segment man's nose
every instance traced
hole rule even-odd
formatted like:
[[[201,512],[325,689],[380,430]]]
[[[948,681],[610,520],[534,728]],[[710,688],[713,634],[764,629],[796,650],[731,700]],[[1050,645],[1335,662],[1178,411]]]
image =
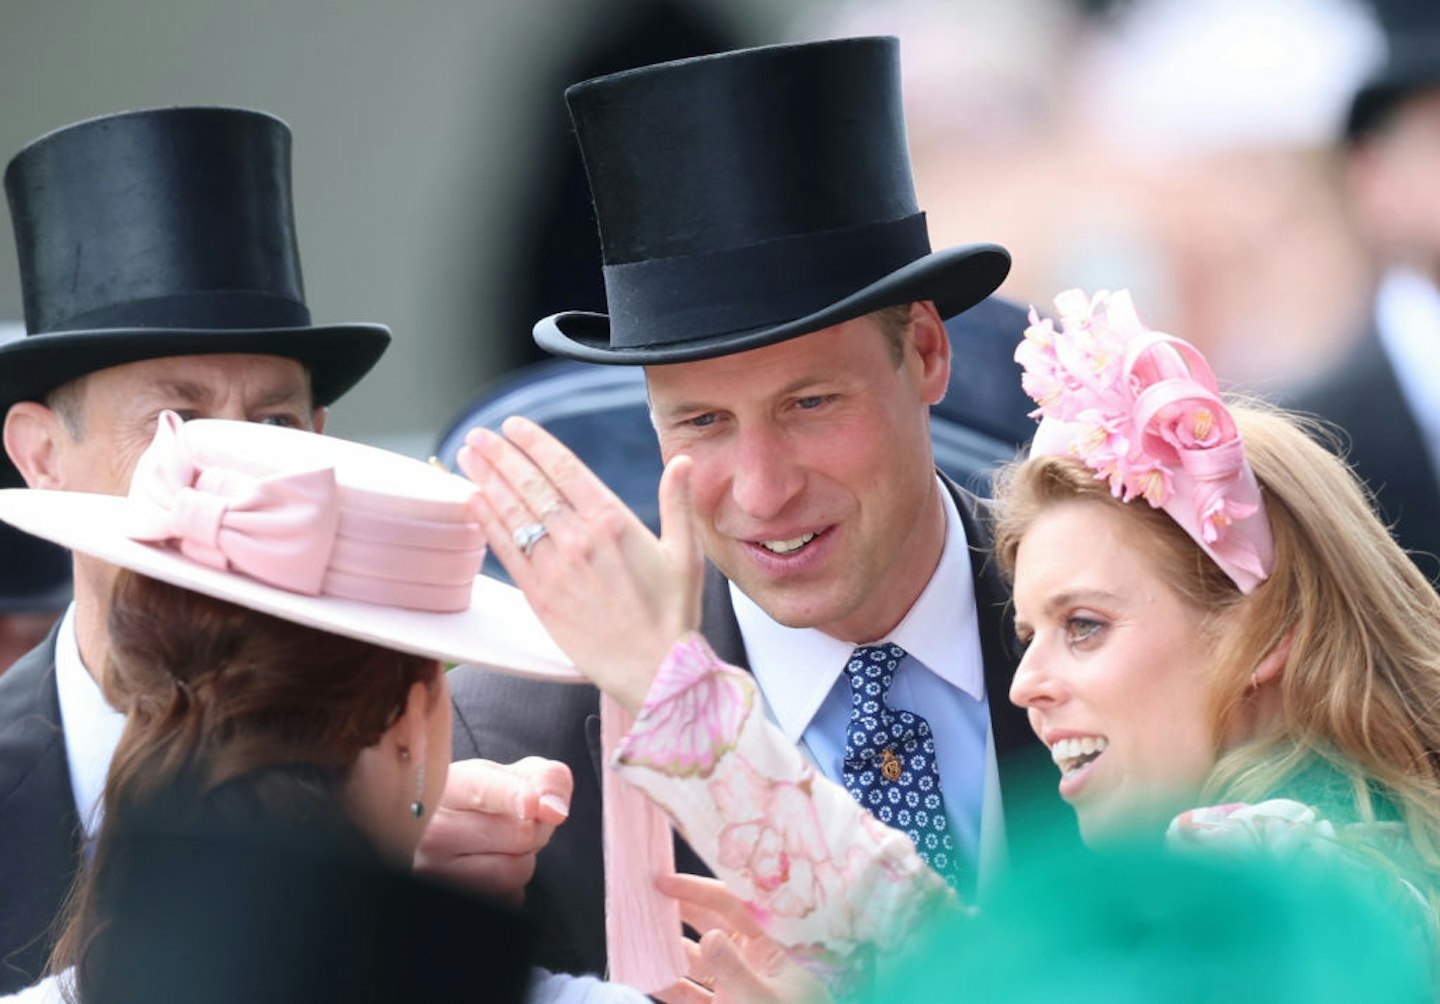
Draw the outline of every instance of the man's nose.
[[[731,483],[731,495],[736,505],[746,516],[756,520],[772,519],[780,515],[788,504],[799,494],[804,482],[804,473],[792,450],[783,437],[768,429],[752,429],[741,433],[738,440]]]

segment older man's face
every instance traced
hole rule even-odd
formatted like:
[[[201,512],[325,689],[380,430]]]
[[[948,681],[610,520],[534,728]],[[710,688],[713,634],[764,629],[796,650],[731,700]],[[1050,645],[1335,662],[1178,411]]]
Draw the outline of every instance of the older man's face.
[[[929,305],[915,308],[920,319],[906,337],[899,365],[874,317],[864,317],[774,345],[722,357],[646,369],[652,412],[664,457],[691,456],[693,501],[707,556],[777,622],[796,627],[816,627],[848,641],[869,641],[889,631],[912,605],[935,568],[943,543],[943,518],[929,440],[928,407],[943,394],[949,374],[949,349],[943,326]]]
[[[281,357],[243,354],[220,354],[151,359],[100,370],[83,378],[76,400],[81,431],[77,438],[62,429],[57,437],[59,489],[124,494],[138,459],[153,437],[158,416],[164,410],[174,410],[184,418],[215,418],[279,424],[313,430],[323,422],[323,410],[313,407],[308,374],[299,362]]]

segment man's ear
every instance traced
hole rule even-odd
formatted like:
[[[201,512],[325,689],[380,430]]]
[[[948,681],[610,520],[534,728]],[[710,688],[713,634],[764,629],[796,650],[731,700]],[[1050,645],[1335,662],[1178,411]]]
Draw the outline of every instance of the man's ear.
[[[5,418],[3,437],[5,450],[30,488],[56,489],[65,487],[59,460],[60,437],[70,438],[60,416],[50,408],[38,402],[22,401],[11,406]]]
[[[1279,680],[1289,659],[1294,636],[1293,627],[1281,639],[1257,664],[1250,677],[1251,687],[1257,689]]]
[[[934,301],[916,301],[911,306],[911,341],[921,364],[919,384],[922,398],[927,404],[934,405],[942,400],[948,388],[951,368],[951,348],[948,332],[939,316]]]
[[[312,416],[312,426],[314,432],[323,434],[328,415],[328,408],[321,406],[317,406],[314,410]]]

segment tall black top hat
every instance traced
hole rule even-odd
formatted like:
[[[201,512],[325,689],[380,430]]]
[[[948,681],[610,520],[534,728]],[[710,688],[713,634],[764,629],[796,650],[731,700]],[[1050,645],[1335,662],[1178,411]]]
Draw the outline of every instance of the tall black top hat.
[[[162,356],[226,353],[273,354],[298,360],[309,369],[316,403],[331,404],[371,368],[390,342],[389,329],[372,323],[313,327],[304,299],[290,188],[290,131],[283,121],[261,112],[222,108],[171,108],[118,114],[67,126],[30,143],[9,163],[4,178],[17,245],[27,336],[0,347],[0,415],[15,401],[37,399],[69,380],[106,367]]]
[[[1386,57],[1364,82],[1353,98],[1345,122],[1345,137],[1353,142],[1383,122],[1390,110],[1411,93],[1432,86],[1440,86],[1440,3],[1435,0],[1373,0],[1372,6],[1385,36],[1387,51]]]
[[[770,46],[682,60],[595,78],[565,91],[597,211],[609,315],[567,311],[542,320],[533,331],[538,344],[552,353],[600,363],[659,364],[722,356],[805,334],[886,306],[928,298],[946,318],[976,304],[998,286],[1009,270],[1009,255],[996,245],[973,245],[931,252],[923,214],[917,207],[904,131],[896,38],[862,38],[795,45]]]

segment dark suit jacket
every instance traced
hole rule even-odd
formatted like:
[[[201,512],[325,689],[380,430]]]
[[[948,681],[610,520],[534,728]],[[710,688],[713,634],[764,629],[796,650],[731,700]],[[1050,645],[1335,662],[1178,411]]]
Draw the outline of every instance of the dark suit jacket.
[[[1295,409],[1316,414],[1344,430],[1351,466],[1374,493],[1383,519],[1432,583],[1440,583],[1440,483],[1420,429],[1403,396],[1394,371],[1375,331],[1370,331],[1343,364],[1315,384],[1294,394],[1286,403]]]
[[[537,964],[564,971],[603,973],[605,956],[598,692],[594,687],[535,682],[465,666],[450,672],[454,711],[454,755],[457,759],[479,756],[506,763],[530,754],[566,761],[575,777],[570,817],[540,856],[536,875],[527,891],[526,911],[535,922],[538,937]],[[1007,695],[1015,664],[1007,594],[989,558],[983,502],[946,481],[957,501],[971,546],[985,676],[1000,769],[1008,836],[1035,828],[1073,833],[1073,821],[1053,791],[1055,772],[1047,753],[1030,731],[1024,714],[1009,703]],[[702,630],[723,660],[749,668],[724,579],[711,568],[706,582]],[[677,840],[677,868],[707,873],[692,851]],[[1041,777],[1053,790],[1031,795]]]
[[[54,665],[56,634],[54,630],[44,643],[17,661],[0,679],[0,994],[15,991],[33,982],[41,974],[53,942],[52,926],[73,881],[81,853],[80,827],[72,791],[60,715]]]

